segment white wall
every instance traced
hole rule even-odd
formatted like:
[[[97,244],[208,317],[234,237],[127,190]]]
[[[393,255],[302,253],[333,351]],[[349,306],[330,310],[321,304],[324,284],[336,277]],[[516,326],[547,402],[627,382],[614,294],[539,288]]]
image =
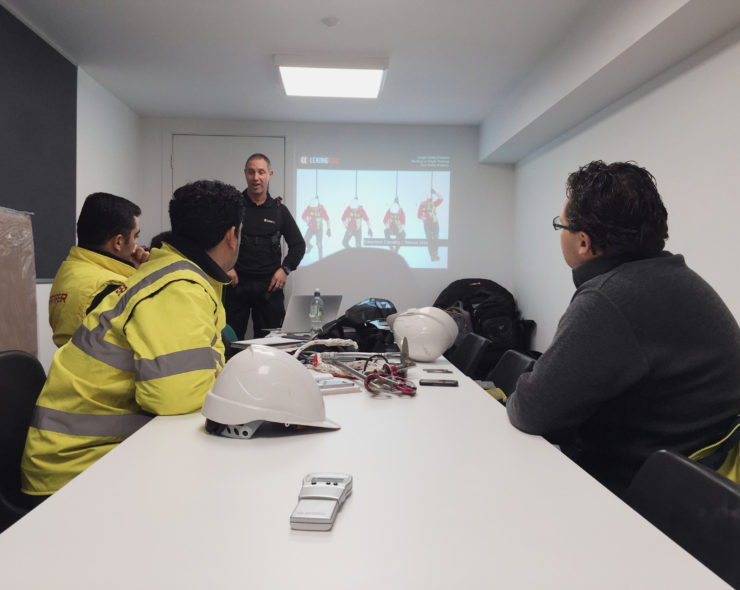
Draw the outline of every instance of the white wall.
[[[669,212],[669,249],[686,255],[688,263],[712,284],[740,318],[740,274],[736,270],[739,251],[736,229],[740,215],[738,156],[740,152],[740,78],[736,74],[740,56],[740,30],[736,30],[521,161],[514,172],[510,167],[477,164],[477,129],[470,127],[343,125],[179,119],[140,119],[129,109],[80,69],[78,85],[78,210],[86,194],[102,189],[131,198],[142,206],[142,238],[144,242],[169,225],[165,215],[169,193],[169,163],[172,133],[285,136],[287,162],[293,162],[305,142],[352,139],[369,150],[383,150],[392,143],[421,142],[430,153],[436,150],[450,154],[453,163],[452,188],[457,204],[451,217],[450,238],[455,244],[447,271],[413,270],[406,276],[390,275],[382,268],[341,268],[318,276],[305,269],[293,274],[289,287],[307,291],[317,286],[335,291],[333,280],[342,281],[348,305],[369,293],[393,300],[399,308],[428,304],[450,280],[472,275],[492,278],[515,292],[525,316],[538,322],[535,347],[545,349],[574,290],[569,271],[562,260],[557,233],[550,229],[550,220],[561,210],[567,174],[592,159],[616,160],[633,159],[654,173]],[[49,286],[38,286],[40,358],[47,368],[53,352],[46,313]],[[294,207],[295,176],[292,169],[285,176],[287,204]]]
[[[668,250],[684,254],[688,264],[714,286],[736,316],[740,319],[740,289],[738,224],[740,219],[740,77],[737,72],[740,61],[740,32],[739,28],[582,124],[564,136],[521,161],[516,168],[516,208],[515,225],[516,293],[526,316],[538,321],[536,348],[543,350],[552,338],[556,325],[574,290],[569,269],[562,260],[558,234],[551,229],[550,220],[561,211],[567,175],[591,160],[633,160],[653,172],[669,214]]]
[[[77,167],[76,208],[77,216],[87,195],[94,192],[108,192],[125,197],[141,205],[139,173],[139,118],[135,113],[82,70],[78,68],[77,95]],[[47,371],[56,348],[51,339],[52,334],[48,322],[48,301],[51,284],[37,284],[37,307],[38,311],[37,328],[40,360]]]
[[[452,280],[470,276],[481,276],[493,279],[507,287],[513,287],[513,250],[514,176],[513,167],[482,165],[477,162],[478,136],[476,128],[452,126],[355,125],[172,119],[145,119],[142,123],[142,173],[146,202],[145,218],[155,218],[154,209],[160,209],[161,227],[152,230],[152,234],[170,227],[166,215],[166,206],[171,190],[169,175],[173,133],[284,136],[286,141],[286,162],[291,163],[285,175],[285,200],[295,216],[295,155],[330,146],[361,146],[368,154],[381,153],[393,146],[418,146],[419,154],[449,155],[452,163],[451,188],[453,203],[450,222],[450,262],[447,270],[418,269],[394,272],[387,268],[355,264],[320,270],[318,265],[300,269],[291,274],[286,291],[308,293],[318,286],[324,291],[344,294],[342,309],[368,296],[383,297],[392,300],[399,309],[431,304],[442,289]]]
[[[140,199],[139,166],[139,117],[124,104],[82,70],[78,68],[77,151],[77,210],[78,214],[87,195],[96,192],[107,192],[127,198],[138,204]]]

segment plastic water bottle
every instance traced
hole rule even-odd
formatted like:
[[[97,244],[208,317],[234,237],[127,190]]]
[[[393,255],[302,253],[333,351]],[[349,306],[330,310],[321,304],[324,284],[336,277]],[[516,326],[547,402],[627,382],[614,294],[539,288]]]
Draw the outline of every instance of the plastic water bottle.
[[[319,289],[315,289],[314,296],[309,309],[309,316],[311,327],[311,335],[314,336],[321,330],[323,323],[324,305],[323,300],[321,297]]]

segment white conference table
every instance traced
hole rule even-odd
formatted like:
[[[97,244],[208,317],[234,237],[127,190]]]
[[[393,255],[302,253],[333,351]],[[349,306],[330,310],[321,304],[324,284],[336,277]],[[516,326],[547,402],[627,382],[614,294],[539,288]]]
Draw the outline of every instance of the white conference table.
[[[340,430],[238,440],[206,435],[201,414],[157,418],[0,536],[0,588],[108,589],[175,588],[357,589],[558,588],[568,589],[727,588],[717,577],[541,438],[524,434],[510,426],[504,408],[479,387],[455,371],[461,387],[420,387],[415,398],[373,398],[368,392],[326,396],[327,416],[343,425]],[[289,521],[304,474],[316,471],[348,472],[354,476],[354,489],[330,532],[290,530]],[[423,373],[420,366],[411,370],[410,377],[450,377]]]

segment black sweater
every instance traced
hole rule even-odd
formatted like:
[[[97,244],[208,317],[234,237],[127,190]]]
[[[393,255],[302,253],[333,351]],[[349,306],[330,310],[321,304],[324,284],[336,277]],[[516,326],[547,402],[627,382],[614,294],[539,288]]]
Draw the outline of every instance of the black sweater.
[[[715,291],[703,279],[687,267],[682,256],[664,252],[656,257],[626,262],[601,256],[576,268],[573,273],[577,289],[557,328],[552,344],[536,364],[533,372],[520,377],[514,394],[507,400],[507,412],[513,425],[526,432],[546,436],[583,467],[613,491],[621,493],[649,453],[664,447],[687,455],[723,437],[734,417],[740,413],[740,331],[736,320]]]
[[[246,207],[238,259],[235,267],[240,280],[269,279],[282,264],[292,270],[297,268],[304,255],[306,247],[305,242],[294,219],[284,204],[274,199],[268,194],[265,202],[258,206],[243,192]],[[281,262],[280,236],[285,239],[289,250]]]

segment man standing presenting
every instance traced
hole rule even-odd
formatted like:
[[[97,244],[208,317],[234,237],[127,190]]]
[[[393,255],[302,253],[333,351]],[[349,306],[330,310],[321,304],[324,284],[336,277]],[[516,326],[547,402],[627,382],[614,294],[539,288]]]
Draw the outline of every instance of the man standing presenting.
[[[89,313],[70,341],[56,352],[45,384],[36,403],[22,459],[22,491],[30,495],[45,496],[55,492],[146,423],[154,415],[183,414],[199,410],[225,360],[221,336],[226,320],[221,301],[222,287],[230,281],[226,271],[232,269],[239,251],[239,235],[244,208],[239,190],[219,182],[199,181],[177,189],[169,206],[172,232],[146,263]]]
[[[688,455],[723,438],[740,412],[740,329],[732,314],[715,291],[698,275],[686,266],[683,256],[664,251],[668,217],[651,173],[632,163],[594,161],[569,175],[565,202],[561,214],[552,223],[560,233],[563,258],[572,269],[576,292],[560,321],[552,343],[536,363],[533,372],[522,375],[505,406],[512,425],[526,432],[545,436],[588,472],[617,494],[622,493],[646,458],[656,450],[667,449]]]
[[[89,311],[97,305],[102,298],[121,284],[149,257],[149,253],[137,245],[141,210],[136,204],[124,198],[106,193],[93,193],[86,198],[77,222],[77,246],[73,246],[55,276],[49,300],[49,322],[53,332],[53,342],[60,347],[69,340]]]
[[[306,245],[295,220],[279,198],[273,199],[269,193],[269,183],[273,175],[269,157],[256,152],[247,159],[245,169],[247,187],[243,194],[246,207],[240,252],[235,268],[229,275],[232,280],[231,286],[224,290],[224,303],[226,310],[227,323],[233,328],[239,338],[244,338],[251,313],[255,338],[264,337],[269,329],[281,326],[284,315],[284,287],[289,273],[297,268],[305,253]],[[280,241],[282,235],[288,246],[287,254],[283,260]]]

